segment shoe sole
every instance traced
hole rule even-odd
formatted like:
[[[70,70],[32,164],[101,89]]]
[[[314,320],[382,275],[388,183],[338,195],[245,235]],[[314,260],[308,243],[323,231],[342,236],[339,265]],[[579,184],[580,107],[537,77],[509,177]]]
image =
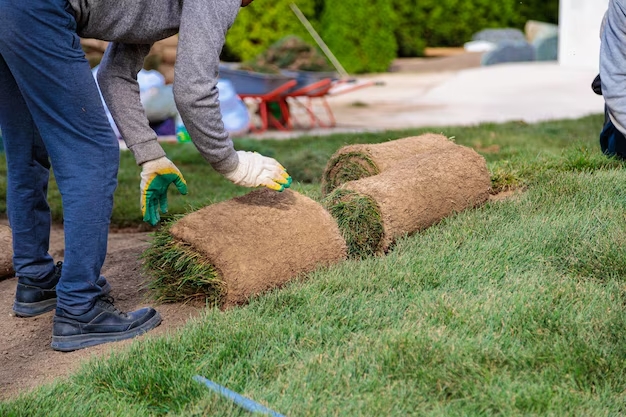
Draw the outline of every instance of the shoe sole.
[[[16,316],[22,318],[32,318],[46,313],[55,309],[57,302],[57,297],[34,303],[22,303],[14,300],[13,311]],[[112,286],[107,282],[102,288],[102,295],[107,295],[111,292]]]
[[[22,303],[14,300],[13,310],[14,314],[18,317],[27,318],[38,316],[47,312],[54,310],[56,307],[57,301],[57,297],[38,302],[32,303]]]
[[[120,341],[132,338],[141,335],[158,326],[162,320],[160,315],[157,311],[155,315],[140,327],[128,331],[115,333],[96,333],[68,336],[53,336],[51,346],[55,351],[69,352],[106,343]]]

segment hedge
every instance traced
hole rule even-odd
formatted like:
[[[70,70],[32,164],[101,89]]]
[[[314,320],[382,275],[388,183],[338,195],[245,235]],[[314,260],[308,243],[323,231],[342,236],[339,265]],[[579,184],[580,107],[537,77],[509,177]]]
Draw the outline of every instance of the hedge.
[[[336,1],[328,0],[322,13],[320,24],[323,38],[342,65],[349,73],[382,72],[386,71],[396,55],[397,44],[393,31],[396,21],[396,15],[389,0],[348,0]]]
[[[522,29],[528,20],[537,20],[558,24],[559,0],[499,0],[371,0],[274,0],[269,4],[263,0],[259,0],[242,10],[237,20],[229,32],[223,56],[225,60],[245,61],[257,56],[275,42],[292,33],[314,44],[313,40],[289,7],[290,2],[295,2],[310,21],[348,72],[353,73],[386,71],[394,57],[422,56],[425,46],[461,46],[471,39],[472,34],[486,28],[513,27]]]
[[[307,31],[290,8],[289,3],[295,3],[307,18],[315,22],[315,12],[316,0],[258,0],[241,9],[237,18],[227,35],[225,49],[222,54],[222,59],[229,61],[248,61],[265,51],[269,46],[288,35],[296,35],[313,42]]]

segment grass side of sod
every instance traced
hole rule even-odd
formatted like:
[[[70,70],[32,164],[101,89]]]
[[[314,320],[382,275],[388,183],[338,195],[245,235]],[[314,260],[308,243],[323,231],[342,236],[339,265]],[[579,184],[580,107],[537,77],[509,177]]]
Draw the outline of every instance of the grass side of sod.
[[[459,415],[500,415],[609,416],[626,414],[626,172],[622,162],[600,154],[597,138],[602,115],[580,119],[528,125],[517,123],[436,129],[485,155],[495,184],[501,189],[520,187],[526,191],[447,218],[421,233],[400,240],[387,256],[353,260],[309,274],[306,280],[258,297],[246,306],[224,312],[208,308],[201,318],[166,336],[146,338],[104,358],[96,358],[71,377],[0,404],[0,416],[97,415],[245,416],[249,414],[191,379],[197,373],[288,416]],[[265,141],[258,144],[283,162],[303,150],[331,154],[342,145],[420,134],[416,130],[373,135],[358,135],[279,142]],[[319,197],[319,182],[296,185],[313,197]],[[231,196],[217,184],[215,194],[227,199],[242,191],[233,187]],[[194,175],[195,161],[180,169]]]
[[[152,278],[148,287],[153,293],[153,298],[159,302],[186,302],[199,299],[211,306],[218,306],[221,298],[224,293],[224,284],[214,266],[205,260],[191,245],[175,240],[168,230],[176,220],[178,216],[174,216],[161,228],[154,233],[150,246],[142,255],[142,267]]]
[[[324,198],[322,202],[326,210],[333,216],[346,243],[349,257],[360,259],[383,253],[382,248],[384,233],[384,227],[380,209],[377,203],[373,198],[350,190],[336,189],[331,194]]]

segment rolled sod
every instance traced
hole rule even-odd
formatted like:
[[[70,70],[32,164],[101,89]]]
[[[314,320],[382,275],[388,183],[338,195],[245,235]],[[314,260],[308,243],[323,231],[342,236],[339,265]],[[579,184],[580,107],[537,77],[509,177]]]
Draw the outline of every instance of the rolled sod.
[[[430,133],[417,136],[404,138],[376,144],[360,144],[344,146],[332,155],[326,166],[322,179],[322,195],[327,195],[340,185],[344,183],[379,174],[392,167],[400,161],[424,152],[455,146],[455,143],[443,135]]]
[[[324,199],[324,205],[336,220],[348,246],[349,257],[362,258],[369,255],[386,253],[397,238],[423,230],[452,214],[482,204],[488,199],[491,183],[490,176],[484,158],[470,148],[457,145],[441,150],[425,152],[401,161],[380,174],[343,184]]]
[[[13,276],[14,273],[12,259],[13,255],[12,240],[12,235],[11,230],[8,226],[0,225],[0,279],[1,279]]]
[[[182,217],[155,238],[153,246],[144,254],[148,271],[156,278],[151,285],[163,301],[182,301],[194,298],[206,299],[224,307],[245,303],[252,296],[280,286],[318,267],[337,263],[347,258],[346,245],[332,216],[318,203],[292,190],[286,190],[281,193],[269,190],[256,190],[246,195],[206,207]]]

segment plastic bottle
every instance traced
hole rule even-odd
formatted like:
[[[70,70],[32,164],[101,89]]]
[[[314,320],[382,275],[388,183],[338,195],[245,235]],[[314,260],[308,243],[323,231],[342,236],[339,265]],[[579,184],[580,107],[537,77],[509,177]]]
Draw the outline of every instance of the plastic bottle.
[[[183,123],[181,118],[178,114],[175,119],[176,138],[179,143],[183,143],[190,142],[191,140],[190,136],[186,128]]]

